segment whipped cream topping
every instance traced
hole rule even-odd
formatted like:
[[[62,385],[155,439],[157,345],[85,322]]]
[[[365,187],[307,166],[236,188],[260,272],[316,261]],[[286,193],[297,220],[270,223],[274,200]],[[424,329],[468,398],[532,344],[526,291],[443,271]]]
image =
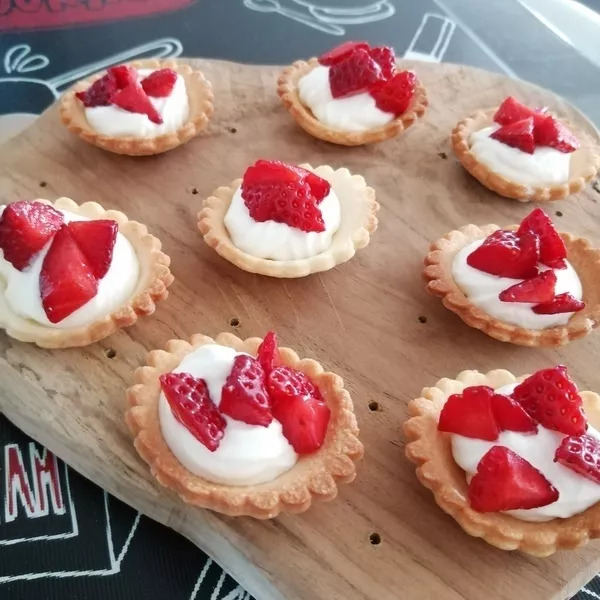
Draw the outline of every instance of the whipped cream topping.
[[[329,82],[329,67],[320,65],[315,67],[298,81],[298,91],[301,102],[311,110],[313,114],[320,122],[333,128],[345,131],[364,131],[378,128],[392,121],[396,116],[392,113],[383,111],[376,106],[375,100],[370,94],[366,92],[343,98],[332,98]]]
[[[281,261],[302,259],[317,255],[325,250],[331,245],[332,237],[339,227],[341,219],[340,202],[332,187],[329,193],[318,205],[322,215],[325,227],[324,232],[306,232],[298,228],[271,220],[260,222],[253,220],[244,202],[240,185],[234,194],[232,201],[225,217],[224,222],[233,243],[238,249],[255,257]]]
[[[213,453],[193,436],[185,426],[176,419],[165,396],[161,393],[159,399],[159,418],[163,437],[176,458],[191,472],[212,482],[236,486],[253,485],[271,481],[291,468],[297,461],[297,455],[283,434],[280,422],[275,419],[268,426],[250,425],[222,414],[227,423],[219,447]],[[222,389],[231,370],[235,357],[239,354],[234,349],[214,344],[200,347],[187,355],[173,372],[178,374],[184,372],[205,380],[212,400],[219,407]]]
[[[508,431],[502,431],[499,437],[495,442],[470,438],[455,434],[451,436],[452,451],[455,462],[466,472],[468,482],[476,472],[479,461],[494,445],[505,446],[529,462],[544,475],[549,482],[559,491],[559,497],[557,501],[540,508],[505,511],[505,513],[526,521],[545,521],[555,518],[567,518],[582,512],[600,500],[600,485],[586,478],[561,464],[554,461],[555,452],[565,435],[548,429],[538,424],[538,434],[530,434]],[[515,383],[496,389],[498,393],[510,395],[517,384]],[[600,440],[600,432],[588,425],[587,434]]]
[[[570,154],[561,152],[553,148],[545,146],[536,147],[533,154],[526,153],[519,149],[507,145],[489,136],[500,127],[497,123],[493,125],[472,133],[469,139],[470,149],[480,163],[484,164],[494,172],[510,181],[528,186],[543,186],[563,183],[569,180],[570,164]]]
[[[91,107],[84,107],[87,120],[94,130],[104,135],[114,137],[126,136],[151,138],[177,130],[188,120],[189,114],[188,98],[184,78],[178,74],[176,82],[170,95],[166,97],[149,97],[150,101],[163,119],[163,124],[155,124],[144,114],[131,112],[115,105]],[[149,69],[139,69],[138,74],[138,80],[142,80],[155,70]]]
[[[546,315],[534,313],[531,309],[536,303],[503,302],[499,298],[499,294],[510,286],[519,283],[524,280],[496,276],[474,268],[467,263],[468,256],[482,244],[485,240],[477,240],[461,249],[455,256],[452,267],[452,276],[459,287],[471,302],[493,317],[503,322],[529,329],[538,330],[567,324],[574,312]],[[582,284],[574,268],[567,261],[567,269],[554,269],[557,279],[555,290],[555,295],[567,292],[581,301],[583,295]],[[540,269],[548,269],[543,265],[539,265]]]
[[[14,313],[22,318],[29,319],[48,327],[63,329],[75,328],[87,325],[109,314],[117,309],[129,299],[135,290],[139,277],[140,268],[137,256],[130,242],[122,234],[118,233],[113,251],[113,258],[108,272],[98,283],[98,291],[95,297],[58,323],[53,323],[48,320],[42,304],[39,283],[39,279],[44,259],[53,241],[53,237],[34,258],[30,265],[23,271],[16,270],[11,263],[4,259],[3,253],[0,248],[0,279],[4,279],[5,287],[0,280],[0,293],[3,293],[9,306]],[[69,212],[58,209],[64,216],[65,222],[91,220]],[[6,206],[0,206],[1,215]]]

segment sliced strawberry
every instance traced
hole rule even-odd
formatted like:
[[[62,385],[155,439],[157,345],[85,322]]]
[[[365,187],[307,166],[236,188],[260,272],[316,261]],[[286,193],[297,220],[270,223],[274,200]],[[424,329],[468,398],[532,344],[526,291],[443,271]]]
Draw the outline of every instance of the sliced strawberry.
[[[110,220],[94,220],[90,221],[72,221],[68,226],[73,238],[85,256],[96,278],[101,279],[105,276],[109,269],[112,262],[113,251],[117,236],[118,230],[118,225],[116,221]]]
[[[388,46],[370,48],[369,54],[375,61],[380,66],[383,78],[388,79],[394,75],[396,68],[396,59],[394,49]]]
[[[115,76],[111,73],[107,73],[95,82],[86,90],[75,94],[78,99],[83,102],[85,107],[107,106],[111,104],[113,95],[119,90]]]
[[[506,447],[500,446],[493,446],[482,458],[477,467],[477,472],[471,480],[468,491],[469,503],[474,510],[481,512],[494,512],[521,509],[530,509],[548,505],[559,499],[559,493],[539,470],[526,460]]]
[[[260,363],[253,357],[246,355],[236,355],[232,369],[222,389],[222,395],[219,410],[223,413],[237,420],[253,425],[268,426],[272,420],[270,401],[265,385],[265,373]]]
[[[577,386],[568,376],[566,367],[561,365],[556,367],[540,370],[529,377],[514,389],[512,396],[525,410],[532,418],[546,428],[558,431],[567,435],[581,435],[586,432],[587,425],[585,416],[582,409],[582,400],[578,393]]]
[[[345,59],[331,66],[329,72],[329,81],[331,93],[334,98],[341,98],[367,91],[373,83],[382,78],[382,74],[380,66],[371,58],[367,50],[357,49]]]
[[[321,65],[330,66],[340,62],[345,59],[356,50],[369,50],[369,44],[365,42],[346,41],[320,56],[318,60]]]
[[[473,386],[464,389],[461,394],[454,394],[449,397],[443,407],[439,417],[438,430],[440,431],[458,434],[467,437],[493,441],[497,440],[500,431],[492,410],[492,399],[495,392],[490,386]]]
[[[163,124],[162,118],[151,102],[145,91],[139,83],[133,83],[122,89],[115,92],[111,97],[111,102],[127,111],[136,113],[145,114],[154,124]]]
[[[538,115],[534,118],[535,122],[535,129],[534,133],[536,143],[539,145],[552,147],[564,153],[572,153],[580,147],[580,142],[569,129],[565,126],[554,116],[546,116]]]
[[[523,219],[517,233],[521,234],[526,231],[530,231],[536,234],[540,240],[540,261],[549,267],[561,269],[567,266],[565,260],[567,256],[567,251],[563,241],[547,214],[540,208],[535,208],[528,216]]]
[[[472,252],[467,258],[467,263],[474,268],[497,276],[521,279],[528,279],[538,274],[537,264],[539,260],[539,240],[537,236],[530,232],[517,233],[505,230],[497,230],[485,239],[482,245]]]
[[[526,153],[533,154],[535,150],[535,144],[533,132],[534,125],[533,118],[529,117],[503,126],[492,133],[489,137],[509,146],[517,148]]]
[[[396,74],[388,80],[375,82],[371,87],[369,91],[372,97],[375,99],[376,105],[380,110],[398,115],[402,114],[409,108],[415,93],[417,79],[415,74],[410,71],[404,71]]]
[[[257,358],[264,371],[267,377],[279,361],[279,355],[277,341],[277,335],[271,331],[266,334],[257,351]]]
[[[600,440],[587,434],[577,436],[569,436],[564,438],[556,451],[554,461],[557,462],[587,478],[597,483],[600,483]]]
[[[504,430],[528,433],[537,432],[537,424],[515,399],[501,394],[495,394],[492,399],[492,410],[497,423],[500,429]]]
[[[119,65],[108,68],[108,72],[114,79],[118,89],[122,89],[133,83],[137,82],[137,71],[134,67],[126,65]]]
[[[177,72],[169,68],[165,68],[153,72],[141,81],[141,85],[148,96],[157,97],[166,97],[170,95],[174,87],[177,80]]]
[[[501,125],[507,125],[533,116],[534,111],[521,103],[511,96],[508,96],[499,107],[493,118],[494,121]]]
[[[557,314],[573,312],[577,312],[584,309],[586,305],[583,301],[577,299],[569,293],[558,294],[553,300],[546,303],[537,305],[531,308],[537,314]]]
[[[19,201],[6,206],[0,218],[0,248],[3,252],[4,258],[20,271],[26,268],[34,257],[60,228],[64,221],[62,213],[56,210],[52,206],[38,202]]]
[[[286,366],[278,366],[272,370],[267,379],[267,386],[272,402],[273,416],[281,423],[283,434],[298,454],[308,454],[314,452],[320,448],[324,441],[330,417],[330,410],[323,398],[317,386],[302,372]]]
[[[211,452],[216,451],[220,444],[227,424],[210,397],[206,382],[187,373],[168,373],[160,376],[160,386],[176,419],[185,426],[188,431]]]
[[[315,173],[303,169],[301,170],[306,171],[305,179],[310,188],[312,194],[318,204],[327,196],[329,195],[331,188],[331,184],[326,180]],[[299,169],[301,167],[295,167]]]
[[[39,279],[40,293],[44,310],[50,322],[57,323],[61,321],[92,299],[97,293],[97,281],[86,258],[73,238],[68,227],[64,225],[55,235],[48,252],[44,258]]]
[[[546,303],[551,301],[554,297],[557,278],[553,270],[547,270],[534,277],[512,286],[503,291],[499,295],[499,299],[504,302]]]

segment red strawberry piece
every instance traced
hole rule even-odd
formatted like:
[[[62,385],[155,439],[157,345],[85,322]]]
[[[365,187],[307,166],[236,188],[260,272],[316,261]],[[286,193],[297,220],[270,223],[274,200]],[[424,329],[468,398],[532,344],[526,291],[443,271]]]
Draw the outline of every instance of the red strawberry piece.
[[[366,91],[377,81],[382,77],[381,68],[370,56],[367,50],[357,49],[346,58],[330,67],[329,74],[329,80],[331,93],[334,98],[342,98]]]
[[[318,60],[321,65],[328,66],[338,63],[345,59],[356,50],[369,50],[369,43],[363,42],[347,41],[337,46],[331,50],[321,55]]]
[[[499,295],[499,299],[504,302],[546,303],[551,301],[554,297],[557,278],[553,270],[547,270],[534,277],[512,286],[503,291]]]
[[[479,512],[494,512],[521,509],[530,509],[545,506],[558,500],[559,493],[539,470],[526,460],[506,447],[500,446],[493,446],[482,458],[477,467],[477,472],[470,481],[468,493],[469,501],[472,508]]]
[[[512,396],[526,411],[532,418],[548,429],[555,430],[568,435],[580,435],[585,433],[587,426],[585,416],[582,409],[582,400],[578,393],[577,386],[568,376],[566,366],[559,366],[538,371],[526,379],[514,389]]]
[[[398,115],[404,113],[409,107],[414,96],[417,81],[416,76],[413,72],[408,71],[404,71],[394,75],[393,77],[385,81],[378,81],[371,86],[370,91],[371,96],[375,99],[376,105],[380,110]]]
[[[129,84],[137,82],[137,71],[134,67],[126,65],[119,65],[108,68],[108,74],[113,77],[118,89],[122,89],[128,86]]]
[[[539,240],[537,236],[530,232],[517,233],[505,230],[498,230],[493,233],[475,250],[467,258],[467,263],[472,267],[497,276],[521,279],[528,279],[538,274],[537,264],[539,260]]]
[[[55,235],[48,252],[43,261],[39,281],[42,304],[49,321],[56,324],[61,321],[92,299],[97,293],[97,281],[86,258],[73,238],[68,227],[64,225]]]
[[[473,386],[464,389],[462,393],[449,396],[440,414],[437,430],[457,434],[467,437],[493,441],[497,440],[500,431],[493,413],[492,404],[492,399],[495,393],[491,387],[485,386]]]
[[[165,68],[153,72],[140,82],[148,96],[157,97],[166,97],[170,95],[173,89],[177,79],[177,72],[169,68]]]
[[[298,454],[308,454],[314,452],[320,448],[324,441],[330,417],[330,410],[323,398],[317,386],[302,372],[286,366],[278,366],[272,370],[267,379],[267,386],[272,402],[273,416],[281,423],[283,434]]]
[[[535,142],[539,145],[552,147],[564,153],[572,153],[580,147],[580,142],[569,129],[565,126],[554,116],[549,116],[537,115],[534,117],[535,123]]]
[[[536,234],[540,240],[540,261],[544,264],[550,267],[559,269],[566,268],[566,261],[567,251],[563,241],[547,214],[540,208],[535,208],[528,216],[523,219],[517,233],[521,234],[526,231],[530,231]]]
[[[118,225],[116,221],[110,220],[94,220],[90,221],[75,221],[68,224],[68,226],[73,238],[85,256],[97,279],[101,279],[105,276],[109,269],[112,261],[113,251],[118,231]]]
[[[388,79],[394,75],[396,68],[396,59],[394,49],[386,46],[370,48],[369,53],[370,55],[377,63],[380,66],[383,78]]]
[[[558,294],[553,300],[546,303],[536,305],[531,309],[537,314],[558,314],[572,312],[577,312],[584,309],[586,305],[583,301],[577,299],[569,293]]]
[[[163,124],[162,118],[151,102],[145,91],[139,83],[132,83],[126,87],[115,92],[111,97],[111,102],[127,111],[147,115],[150,120],[156,124]]]
[[[528,433],[532,433],[537,431],[537,424],[515,399],[501,394],[495,394],[492,399],[492,410],[497,423],[501,430],[505,430]]]
[[[502,103],[494,115],[493,120],[501,125],[507,125],[533,116],[534,111],[521,103],[511,96],[508,96]]]
[[[556,451],[554,461],[557,462],[587,478],[597,483],[600,483],[600,440],[587,434],[577,436],[569,436],[564,438]]]
[[[518,149],[529,154],[533,154],[535,149],[535,144],[533,132],[534,128],[533,117],[524,119],[501,127],[492,133],[490,137],[507,145]]]
[[[107,72],[104,76],[97,80],[86,90],[75,94],[78,99],[82,101],[85,107],[107,106],[111,104],[113,95],[119,90],[115,76]]]
[[[3,251],[4,258],[20,271],[26,268],[34,257],[60,228],[64,221],[62,213],[56,210],[52,206],[38,202],[21,201],[7,205],[0,218],[0,247]]]
[[[186,373],[168,373],[160,376],[160,386],[176,419],[185,426],[188,431],[211,452],[216,451],[224,434],[227,423],[211,399],[206,383],[203,379],[196,378]]]
[[[219,407],[220,412],[240,421],[253,425],[268,426],[272,420],[270,401],[265,385],[265,373],[259,361],[249,355],[239,355],[235,357],[232,369],[222,389],[222,395]]]
[[[277,341],[277,336],[273,331],[267,333],[260,345],[257,352],[257,359],[261,365],[267,377],[279,360],[279,355]]]

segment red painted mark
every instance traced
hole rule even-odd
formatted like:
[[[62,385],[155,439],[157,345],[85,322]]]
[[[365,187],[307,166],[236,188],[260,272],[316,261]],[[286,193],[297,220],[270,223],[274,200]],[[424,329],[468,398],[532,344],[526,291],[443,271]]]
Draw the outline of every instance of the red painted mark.
[[[19,446],[15,444],[5,445],[5,521],[10,522],[14,521],[18,514],[18,499],[25,509],[26,515],[31,518],[35,513],[35,501],[24,466],[23,460]]]

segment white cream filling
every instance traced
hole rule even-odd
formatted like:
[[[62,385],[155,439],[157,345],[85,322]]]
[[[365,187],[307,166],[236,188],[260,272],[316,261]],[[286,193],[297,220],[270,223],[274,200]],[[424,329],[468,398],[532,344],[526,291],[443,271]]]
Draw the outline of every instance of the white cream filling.
[[[533,303],[502,302],[499,298],[499,294],[510,286],[519,283],[524,280],[496,276],[474,268],[467,264],[467,257],[476,249],[483,244],[484,240],[477,240],[461,249],[455,256],[452,267],[452,274],[456,283],[471,302],[493,317],[503,322],[529,329],[538,330],[566,324],[574,313],[573,312],[547,315],[537,314],[532,311]],[[583,294],[581,282],[574,268],[567,262],[567,269],[554,269],[557,279],[555,290],[555,295],[567,292],[581,301]],[[547,268],[540,264],[540,268]]]
[[[138,282],[140,269],[137,256],[130,242],[122,234],[118,233],[113,252],[113,258],[108,272],[98,283],[98,291],[95,297],[58,323],[50,323],[43,308],[40,292],[39,279],[44,259],[52,243],[53,237],[35,257],[30,265],[23,271],[16,270],[11,263],[4,259],[2,250],[0,250],[0,276],[6,283],[5,288],[0,290],[4,295],[8,305],[15,314],[23,318],[30,319],[44,326],[62,329],[76,328],[87,325],[103,317],[117,309],[131,297]],[[66,211],[60,211],[64,216],[65,222],[90,220]],[[6,206],[0,206],[1,215]]]
[[[161,116],[163,120],[162,124],[153,123],[145,114],[131,112],[115,105],[91,107],[85,107],[86,118],[93,129],[102,134],[113,137],[129,136],[151,138],[178,130],[189,118],[189,105],[185,82],[182,76],[178,74],[176,82],[170,95],[166,97],[149,97],[150,101]],[[142,69],[138,71],[139,80],[145,79],[154,70]]]
[[[275,419],[266,427],[244,423],[222,414],[227,424],[217,451],[212,452],[192,435],[186,427],[176,419],[165,396],[161,391],[159,402],[159,416],[162,434],[167,444],[175,456],[189,471],[212,482],[237,486],[253,485],[271,481],[291,468],[297,461],[297,454],[282,433],[281,423]],[[231,348],[213,344],[200,347],[186,356],[173,372],[178,374],[184,372],[205,380],[212,400],[219,407],[221,400],[221,391],[238,353]]]
[[[465,437],[457,434],[451,435],[452,451],[455,462],[466,472],[468,481],[476,473],[478,464],[483,456],[495,445],[505,446],[526,460],[542,473],[559,492],[558,500],[548,505],[539,508],[504,511],[508,514],[525,521],[544,521],[556,518],[567,518],[582,512],[600,500],[600,485],[568,468],[554,461],[555,452],[565,435],[538,425],[538,434],[529,434],[507,431],[502,431],[497,441],[493,442]],[[518,384],[511,384],[497,389],[499,393],[509,395]],[[600,439],[600,433],[588,424],[587,434]]]
[[[396,116],[392,113],[383,111],[376,106],[375,100],[369,93],[365,92],[342,98],[333,98],[330,88],[329,79],[329,67],[320,65],[313,69],[298,81],[298,91],[301,102],[310,109],[314,116],[322,123],[332,128],[344,131],[364,131],[378,128],[392,121]]]
[[[493,132],[500,128],[499,124],[495,124],[472,133],[469,139],[470,149],[480,163],[484,164],[494,172],[510,181],[527,186],[544,186],[566,182],[569,178],[570,162],[570,154],[561,152],[553,148],[545,146],[536,147],[533,154],[526,153],[517,148],[512,147],[490,137]]]
[[[333,189],[318,205],[322,215],[325,227],[324,232],[307,232],[289,225],[271,220],[260,222],[253,220],[244,202],[240,186],[235,192],[229,208],[225,216],[224,222],[233,243],[240,250],[255,257],[281,261],[302,259],[317,255],[326,250],[331,244],[332,238],[339,227],[341,220],[340,202]]]

